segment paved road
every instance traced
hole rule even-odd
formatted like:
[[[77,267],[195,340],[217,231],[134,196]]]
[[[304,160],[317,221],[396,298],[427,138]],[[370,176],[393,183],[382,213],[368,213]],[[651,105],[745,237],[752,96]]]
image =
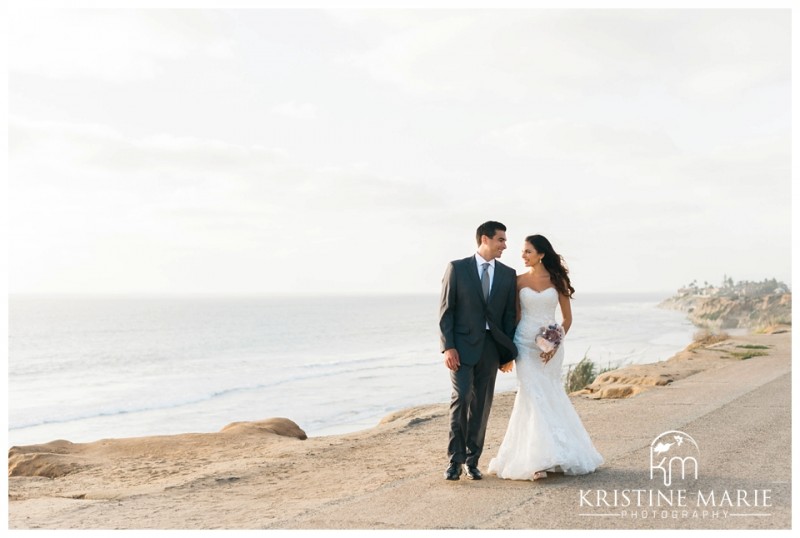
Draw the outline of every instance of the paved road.
[[[390,482],[376,491],[338,499],[291,520],[274,521],[276,528],[489,528],[514,529],[553,528],[688,529],[791,528],[791,355],[789,335],[783,335],[777,346],[778,336],[754,337],[774,346],[769,356],[732,362],[723,368],[702,372],[666,387],[651,390],[631,399],[598,401],[576,400],[576,407],[606,462],[596,474],[580,477],[555,476],[540,482],[504,481],[491,476],[479,482],[464,480],[448,483],[441,478],[441,458],[435,460],[427,471]],[[698,480],[676,481],[668,488],[650,477],[650,443],[667,430],[679,430],[690,435],[698,445]],[[608,502],[625,490],[657,490],[673,495],[673,506],[649,502],[649,493],[643,493],[641,506],[607,506],[598,500],[598,494]],[[500,416],[493,414],[488,453],[494,454],[506,422],[509,395],[500,395]],[[670,493],[669,489],[685,489],[688,497],[680,504],[677,491]],[[700,490],[705,498],[698,509],[696,491]],[[715,507],[706,506],[713,490]]]

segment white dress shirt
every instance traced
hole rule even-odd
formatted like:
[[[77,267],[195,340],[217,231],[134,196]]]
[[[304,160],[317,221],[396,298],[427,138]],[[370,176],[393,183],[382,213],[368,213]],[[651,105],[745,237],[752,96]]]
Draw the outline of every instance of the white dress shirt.
[[[490,284],[489,288],[491,293],[494,278],[495,260],[493,259],[487,262],[480,254],[476,253],[475,256],[479,280],[481,279],[483,271],[483,263],[490,263],[487,269],[489,272]]]
[[[484,263],[490,263],[486,270],[489,272],[489,289],[491,294],[492,285],[493,285],[495,265],[495,260],[493,259],[487,262],[479,253],[475,253],[475,257],[479,279],[479,281],[482,276]],[[488,320],[486,324],[486,329],[489,330]]]

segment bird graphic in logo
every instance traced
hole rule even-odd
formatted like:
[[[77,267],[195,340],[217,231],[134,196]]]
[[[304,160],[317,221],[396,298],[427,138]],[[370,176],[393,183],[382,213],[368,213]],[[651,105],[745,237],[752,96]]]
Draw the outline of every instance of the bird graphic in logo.
[[[653,448],[653,452],[657,454],[662,454],[668,451],[669,449],[674,443],[666,443],[660,442]]]

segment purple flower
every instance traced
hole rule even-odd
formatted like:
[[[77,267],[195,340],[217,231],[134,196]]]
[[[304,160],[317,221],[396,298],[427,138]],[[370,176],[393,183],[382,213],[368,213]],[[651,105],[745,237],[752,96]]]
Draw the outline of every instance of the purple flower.
[[[548,353],[554,350],[559,346],[564,335],[562,326],[556,324],[552,324],[546,327],[541,327],[535,338],[535,343],[543,352]]]

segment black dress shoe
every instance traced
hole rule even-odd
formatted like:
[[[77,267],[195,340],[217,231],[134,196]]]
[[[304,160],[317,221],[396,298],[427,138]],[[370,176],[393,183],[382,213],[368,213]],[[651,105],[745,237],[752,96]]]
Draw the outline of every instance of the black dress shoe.
[[[483,477],[477,466],[464,464],[465,472],[467,478],[473,480],[481,480]]]
[[[461,464],[457,463],[450,463],[445,473],[446,480],[459,480],[462,471]]]

